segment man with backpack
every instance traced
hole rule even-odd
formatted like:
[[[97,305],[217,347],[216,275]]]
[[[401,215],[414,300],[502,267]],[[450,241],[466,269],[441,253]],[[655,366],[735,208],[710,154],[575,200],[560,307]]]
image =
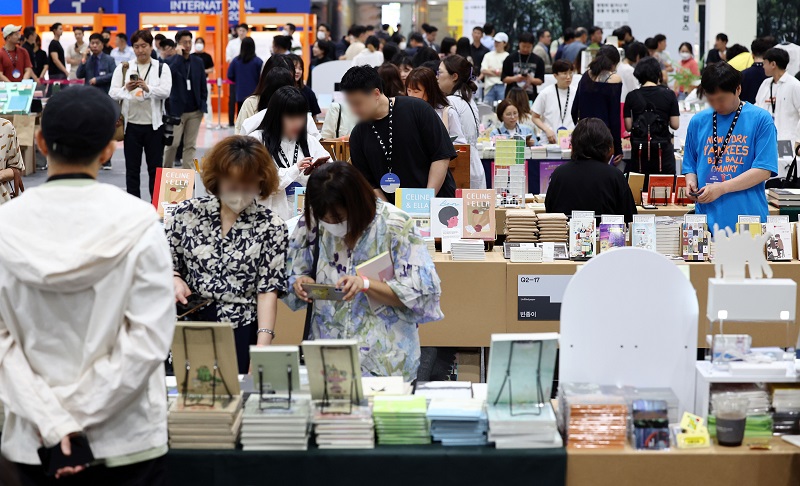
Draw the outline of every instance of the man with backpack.
[[[623,109],[626,129],[631,132],[631,161],[626,170],[650,174],[675,174],[675,160],[671,129],[675,130],[679,128],[680,114],[676,94],[670,89],[661,83],[662,73],[659,61],[651,56],[639,61],[634,70],[634,75],[641,85],[641,88],[628,92]]]

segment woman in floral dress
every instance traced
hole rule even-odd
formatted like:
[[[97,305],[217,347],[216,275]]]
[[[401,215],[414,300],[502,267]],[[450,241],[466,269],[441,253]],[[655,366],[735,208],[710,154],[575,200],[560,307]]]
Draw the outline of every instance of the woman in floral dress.
[[[202,175],[204,184],[211,195],[183,202],[176,209],[167,233],[173,256],[176,301],[186,304],[188,296],[195,294],[212,303],[191,314],[190,319],[201,321],[230,322],[235,336],[239,373],[247,373],[249,368],[249,345],[269,345],[274,337],[278,297],[286,291],[285,261],[287,242],[287,231],[283,220],[268,209],[256,203],[256,199],[267,197],[277,190],[278,176],[276,167],[264,145],[252,137],[232,136],[221,141],[205,156]]]
[[[286,301],[295,310],[302,308],[310,301],[302,285],[312,283],[335,285],[345,292],[345,301],[313,301],[310,333],[312,339],[356,339],[359,343],[362,374],[366,376],[383,376],[402,375],[406,381],[414,380],[419,366],[420,350],[418,324],[443,319],[440,307],[440,281],[425,243],[414,231],[414,223],[408,215],[387,203],[377,200],[370,185],[358,171],[347,163],[335,162],[316,169],[308,181],[305,212],[291,238],[288,255],[289,283],[293,285],[294,293],[287,294]],[[356,267],[388,251],[393,263],[394,276],[383,282],[356,276]],[[319,251],[315,270],[315,250]]]

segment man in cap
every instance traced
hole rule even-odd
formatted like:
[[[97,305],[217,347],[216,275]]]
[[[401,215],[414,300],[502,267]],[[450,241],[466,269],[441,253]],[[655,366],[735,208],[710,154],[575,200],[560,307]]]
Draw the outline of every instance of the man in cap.
[[[0,81],[9,82],[17,82],[34,77],[33,73],[31,60],[27,50],[19,47],[21,26],[9,24],[3,28],[4,47],[0,51]]]
[[[76,86],[53,95],[43,111],[41,130],[35,135],[38,148],[48,159],[48,182],[0,206],[1,242],[6,251],[0,253],[0,296],[14,305],[0,305],[0,399],[7,407],[2,439],[3,455],[16,464],[23,484],[34,485],[55,484],[42,467],[37,450],[42,446],[74,459],[56,471],[56,479],[74,475],[79,484],[166,484],[165,455],[167,451],[166,397],[164,393],[164,363],[173,337],[175,318],[170,249],[153,207],[115,187],[95,181],[102,163],[116,150],[113,135],[120,110],[115,102],[89,86]],[[95,460],[76,453],[74,444],[87,442]]]

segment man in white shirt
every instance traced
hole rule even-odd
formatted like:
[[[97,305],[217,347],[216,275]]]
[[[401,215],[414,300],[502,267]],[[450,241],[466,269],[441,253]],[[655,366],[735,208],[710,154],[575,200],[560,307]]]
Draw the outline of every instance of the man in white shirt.
[[[502,82],[501,76],[503,64],[509,53],[505,51],[508,43],[508,37],[506,33],[501,32],[494,35],[494,49],[484,56],[481,66],[481,72],[484,76],[484,103],[488,104],[492,106],[505,98],[505,86]]]
[[[625,58],[617,66],[617,73],[622,80],[622,85],[621,102],[624,103],[628,93],[640,87],[640,84],[633,74],[636,64],[642,59],[649,56],[649,52],[647,48],[643,43],[637,42],[633,42],[626,47],[625,52]]]
[[[110,56],[114,59],[116,66],[124,62],[132,62],[136,57],[132,48],[127,43],[128,39],[126,33],[118,33],[116,36],[116,47],[111,51]]]
[[[344,60],[349,60],[351,61],[366,48],[365,42],[368,37],[366,27],[360,25],[352,26],[351,33],[351,42],[344,55]]]
[[[572,64],[560,58],[551,65],[557,83],[549,86],[540,92],[533,104],[532,110],[533,114],[532,120],[535,125],[544,132],[548,143],[557,143],[557,132],[561,129],[572,130],[575,126],[571,116],[571,111],[574,98],[574,91],[570,87],[574,73]]]
[[[176,319],[169,245],[152,206],[96,179],[102,163],[112,156],[117,144],[112,140],[119,111],[116,103],[90,86],[76,86],[53,95],[42,113],[42,129],[36,133],[36,145],[47,158],[49,181],[0,207],[1,243],[6,250],[0,256],[0,294],[5,304],[0,305],[0,399],[7,409],[2,438],[3,455],[16,464],[22,484],[44,485],[66,480],[70,484],[166,484],[167,414],[163,363],[171,344]],[[56,479],[46,476],[37,451],[40,447],[59,449],[67,459],[85,436],[95,460],[88,468],[77,459],[57,470]]]
[[[76,42],[67,49],[66,53],[67,61],[69,64],[70,70],[69,68],[70,73],[68,79],[72,80],[77,79],[77,68],[81,63],[82,59],[88,48],[88,44],[84,40],[84,32],[82,27],[74,26],[73,31],[76,41]]]
[[[763,55],[763,66],[767,79],[763,81],[756,96],[756,105],[766,110],[772,115],[777,131],[777,140],[789,140],[795,148],[800,144],[800,81],[786,71],[789,61],[789,55],[787,51],[777,48],[771,48]],[[785,176],[786,170],[783,163],[778,163],[779,177]]]
[[[486,23],[483,27],[483,36],[480,42],[490,51],[494,49],[494,38],[496,34],[496,30],[494,24],[490,23]]]

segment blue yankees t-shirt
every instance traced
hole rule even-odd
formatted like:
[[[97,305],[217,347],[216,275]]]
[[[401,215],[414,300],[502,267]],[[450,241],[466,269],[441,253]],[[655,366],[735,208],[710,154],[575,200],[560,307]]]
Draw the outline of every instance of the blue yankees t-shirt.
[[[773,177],[777,175],[777,132],[771,116],[767,111],[749,103],[745,103],[732,135],[718,166],[714,166],[714,156],[712,139],[713,129],[713,110],[709,108],[698,113],[691,119],[688,128],[682,170],[683,174],[693,173],[697,175],[699,189],[705,186],[710,173],[715,172],[725,181],[735,178],[753,167],[769,171]],[[711,231],[715,223],[722,229],[726,227],[734,229],[740,215],[760,215],[764,223],[768,214],[768,205],[765,193],[765,183],[763,182],[746,190],[728,193],[709,204],[696,204],[696,213],[708,215],[708,226]],[[727,115],[717,115],[717,147],[721,149],[735,114],[735,111]]]

